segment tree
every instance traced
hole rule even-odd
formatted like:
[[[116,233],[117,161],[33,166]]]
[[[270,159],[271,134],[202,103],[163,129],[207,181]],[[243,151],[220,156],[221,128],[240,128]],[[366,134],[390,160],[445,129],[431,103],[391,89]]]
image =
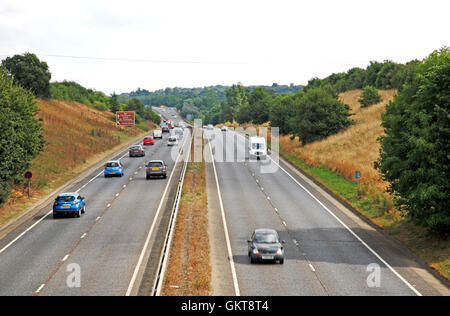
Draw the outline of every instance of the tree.
[[[289,121],[290,129],[294,136],[298,136],[303,145],[322,139],[330,135],[338,133],[341,130],[350,126],[352,122],[349,118],[349,107],[343,104],[327,91],[320,88],[316,88],[307,91],[294,100],[294,115]]]
[[[118,97],[114,91],[109,101],[109,108],[111,112],[116,113],[116,112],[120,111],[120,102],[118,101]]]
[[[448,236],[450,232],[450,155],[450,51],[447,47],[433,53],[422,63],[416,65],[414,75],[404,85],[402,90],[386,108],[386,112],[382,116],[382,124],[386,135],[380,138],[381,146],[379,159],[375,164],[382,174],[384,180],[389,182],[388,191],[394,195],[397,206],[402,210],[415,222],[427,228],[432,232]]]
[[[38,111],[33,94],[29,91],[21,87],[14,84],[12,76],[8,74],[6,69],[0,66],[0,109],[2,117],[0,121],[0,205],[5,202],[10,192],[11,186],[14,180],[18,180],[22,178],[22,174],[30,167],[31,160],[43,149],[45,142],[42,133],[42,129],[41,125],[35,117]]]
[[[382,99],[376,88],[369,86],[364,87],[364,88],[358,101],[361,105],[361,107],[367,107],[374,104],[381,102]]]
[[[263,124],[269,120],[269,112],[270,108],[271,96],[266,89],[261,87],[257,87],[250,93],[248,99],[249,109],[249,113],[251,117],[251,121],[255,124]]]
[[[9,57],[2,61],[2,66],[6,68],[13,77],[14,83],[19,85],[26,89],[30,90],[32,92],[37,96],[46,98],[50,97],[50,83],[51,75],[47,63],[39,60],[36,55],[30,53],[26,53],[23,55],[14,55],[13,57]]]

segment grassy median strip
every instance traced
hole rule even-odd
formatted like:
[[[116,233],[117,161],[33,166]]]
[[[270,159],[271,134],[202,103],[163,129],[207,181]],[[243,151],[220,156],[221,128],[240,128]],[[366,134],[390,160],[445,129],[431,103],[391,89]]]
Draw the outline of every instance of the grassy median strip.
[[[187,167],[182,194],[180,202],[170,254],[168,268],[164,280],[162,295],[167,296],[201,296],[210,295],[212,291],[211,286],[211,272],[208,227],[205,162],[189,162]]]

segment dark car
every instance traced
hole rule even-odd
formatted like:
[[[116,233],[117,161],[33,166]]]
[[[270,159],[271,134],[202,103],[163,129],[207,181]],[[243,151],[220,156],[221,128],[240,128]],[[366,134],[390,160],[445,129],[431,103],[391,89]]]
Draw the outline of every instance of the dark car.
[[[152,160],[147,164],[146,169],[146,176],[147,180],[153,177],[161,177],[166,178],[167,176],[167,168],[165,164],[162,160]]]
[[[170,133],[170,131],[169,127],[165,126],[162,127],[162,132],[165,133]]]
[[[86,207],[85,198],[80,196],[78,193],[64,193],[57,196],[54,202],[53,207],[53,219],[61,215],[74,215],[79,218],[83,212],[85,214]]]
[[[129,157],[143,157],[145,156],[145,152],[142,146],[140,145],[135,145],[137,146],[132,146],[129,151]]]
[[[275,230],[271,229],[258,229],[253,232],[250,240],[248,240],[248,255],[250,258],[251,263],[267,261],[277,261],[281,264],[285,263],[284,262],[284,246],[283,248],[284,241],[280,241],[278,234]]]

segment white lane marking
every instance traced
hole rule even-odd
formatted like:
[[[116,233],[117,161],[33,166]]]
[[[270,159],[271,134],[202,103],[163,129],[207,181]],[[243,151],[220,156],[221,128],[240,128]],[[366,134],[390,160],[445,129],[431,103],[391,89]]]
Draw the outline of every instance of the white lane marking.
[[[269,196],[267,196],[267,200],[271,200]]]
[[[62,260],[62,262],[64,262],[68,259],[70,255],[68,253]]]
[[[40,219],[26,230],[18,236],[3,248],[0,250],[0,254],[2,253],[12,245],[18,240],[22,237],[29,231],[39,224],[41,222],[49,215],[54,211],[52,210],[47,213]]]
[[[312,264],[309,264],[309,266],[313,273],[314,272],[316,271]]]
[[[119,195],[119,193],[118,193],[114,196],[118,197]]]
[[[74,192],[78,193],[80,191],[93,181],[102,174],[104,173],[103,169],[101,172],[91,179],[84,185],[76,191]]]
[[[87,233],[84,233],[81,237],[81,239],[84,239],[87,235]]]
[[[35,292],[35,293],[39,293],[45,286],[45,284],[42,284]]]
[[[143,248],[137,263],[126,293],[125,296],[130,296],[133,289],[140,269],[146,252],[154,229],[160,212],[171,182],[174,172],[176,168],[174,167],[170,175],[168,180],[157,210],[149,232]],[[181,156],[181,153],[178,153],[177,159],[174,166],[175,166],[176,166]]]
[[[100,220],[102,218],[100,216],[96,218],[96,221]]]
[[[416,289],[405,279],[388,263],[376,252],[365,242],[349,227],[340,219],[327,207],[317,198],[308,190],[300,183],[288,172],[276,162],[269,156],[270,159],[283,171],[299,186],[306,192],[320,205],[333,217],[348,231],[359,241],[376,257],[396,276],[408,287],[418,296],[422,296],[422,294]]]
[[[215,176],[216,184],[218,193],[219,201],[221,212],[223,223],[225,235],[229,259],[232,273],[233,280],[235,291],[236,296],[240,296],[239,284],[238,283],[233,257],[231,249],[231,244],[228,231],[225,214],[222,197],[220,187],[218,180],[218,177],[215,165],[214,155],[213,155],[211,146],[211,142],[208,142],[212,159],[212,163]]]
[[[287,223],[284,221],[282,222],[285,227],[287,227]]]
[[[111,207],[111,204],[109,204],[108,203],[107,208]]]
[[[4,247],[0,250],[0,254],[4,252],[6,250],[21,238],[28,232],[35,227],[41,222],[48,216],[52,214],[53,210],[51,210],[47,213],[40,219],[33,224],[22,233],[19,235]],[[80,191],[102,174],[104,172],[102,169],[102,171],[91,179],[84,185],[76,191],[74,192],[78,193]],[[126,149],[126,153],[123,156],[119,158],[119,160],[126,156],[128,153]]]

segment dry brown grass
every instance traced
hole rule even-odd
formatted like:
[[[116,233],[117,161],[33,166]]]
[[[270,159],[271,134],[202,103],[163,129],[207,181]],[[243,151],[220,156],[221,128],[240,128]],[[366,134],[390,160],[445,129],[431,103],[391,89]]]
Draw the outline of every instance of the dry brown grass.
[[[163,296],[205,296],[211,294],[211,273],[208,231],[207,204],[206,187],[205,162],[190,162],[186,172],[184,185],[178,213],[172,246],[170,254],[169,265],[164,281],[163,292]]]
[[[320,141],[315,142],[302,147],[296,138],[293,142],[289,136],[280,136],[280,146],[286,153],[295,154],[308,164],[312,166],[325,166],[350,180],[354,180],[353,175],[354,171],[359,170],[363,176],[361,181],[377,187],[384,190],[387,184],[380,180],[380,175],[378,171],[373,168],[374,161],[378,159],[380,146],[377,140],[383,133],[383,129],[381,125],[381,113],[385,112],[385,107],[388,102],[394,98],[397,90],[381,90],[379,92],[382,97],[382,102],[371,106],[367,108],[361,108],[358,99],[362,91],[360,90],[353,90],[340,94],[339,98],[342,102],[349,105],[355,124],[346,130]]]
[[[43,151],[32,161],[30,170],[34,173],[31,183],[31,199],[27,199],[25,188],[16,186],[7,202],[0,209],[0,224],[15,216],[28,206],[78,174],[94,159],[100,155],[137,136],[143,134],[143,131],[136,128],[119,127],[110,119],[113,114],[108,111],[102,112],[80,103],[55,100],[38,100],[39,111],[38,117],[42,120],[45,139],[47,143]],[[152,124],[146,126],[152,129]]]

